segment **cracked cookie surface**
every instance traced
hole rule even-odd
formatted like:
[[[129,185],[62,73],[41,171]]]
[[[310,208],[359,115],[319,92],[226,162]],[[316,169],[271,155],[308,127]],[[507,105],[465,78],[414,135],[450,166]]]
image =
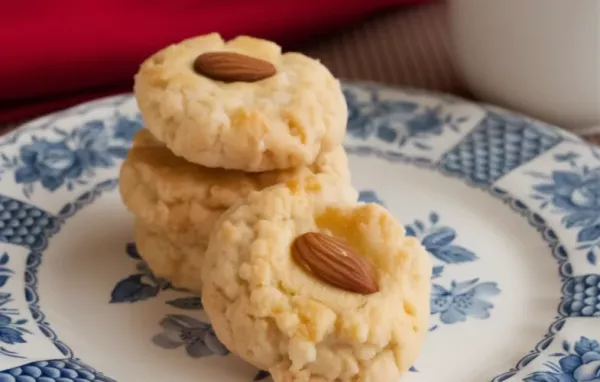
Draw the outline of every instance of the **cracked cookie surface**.
[[[353,200],[340,194],[340,189],[331,186],[327,176],[323,175],[269,188],[252,194],[222,217],[212,233],[203,268],[203,302],[218,337],[231,351],[257,367],[270,372],[276,382],[323,382],[327,381],[362,382],[395,382],[415,361],[428,328],[431,258],[417,239],[405,235],[404,228],[382,207],[375,204],[356,204]],[[316,232],[343,240],[372,264],[379,290],[371,294],[352,293],[325,283],[312,275],[294,261],[290,250],[296,237],[308,232]]]
[[[243,36],[225,42],[219,34],[214,33],[189,39],[162,49],[144,62],[136,75],[134,90],[140,111],[155,136],[176,154],[192,162],[209,167],[235,169],[253,172],[298,167],[311,164],[319,154],[331,151],[341,144],[345,132],[348,112],[339,81],[318,61],[301,54],[292,52],[282,53],[279,46],[269,41]],[[274,75],[256,82],[223,82],[201,75],[194,70],[194,61],[199,55],[208,52],[233,52],[267,61],[277,69]]]
[[[159,269],[152,264],[161,264],[155,260],[148,262],[152,270],[171,281],[177,286],[190,289],[198,285],[198,280],[189,280],[176,270],[186,266],[187,256],[193,255],[199,258],[195,265],[200,266],[207,244],[210,231],[216,222],[227,209],[253,191],[260,190],[278,183],[313,173],[326,173],[336,177],[341,183],[350,184],[350,177],[346,154],[341,146],[329,153],[319,156],[316,162],[309,167],[290,170],[277,170],[260,173],[247,173],[239,171],[206,168],[189,162],[175,155],[163,144],[154,138],[149,130],[141,129],[134,137],[133,146],[121,168],[119,187],[121,197],[125,205],[136,217],[145,230],[173,244],[181,252],[165,251],[165,268]],[[153,250],[152,254],[155,258],[158,252]],[[148,254],[140,250],[143,258]],[[171,257],[169,253],[178,255]]]
[[[206,243],[202,242],[195,245],[180,245],[173,241],[166,235],[164,231],[154,231],[141,221],[136,219],[134,233],[134,239],[138,251],[153,273],[156,277],[167,280],[176,287],[186,289],[192,291],[200,291],[202,286],[201,279],[201,269],[202,263],[201,259],[189,260],[202,254],[206,249]]]

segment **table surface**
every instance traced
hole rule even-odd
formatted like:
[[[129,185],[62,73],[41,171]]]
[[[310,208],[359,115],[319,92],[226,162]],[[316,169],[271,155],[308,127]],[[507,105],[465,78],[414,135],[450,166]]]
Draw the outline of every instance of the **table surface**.
[[[372,81],[399,86],[418,88],[441,92],[451,93],[468,98],[469,94],[463,85],[452,61],[446,16],[446,5],[444,1],[438,1],[425,5],[403,8],[374,17],[361,24],[337,34],[325,37],[310,45],[299,47],[300,51],[319,59],[340,79]],[[25,121],[18,121],[0,127],[0,134],[5,134]],[[585,137],[592,142],[600,145],[600,134]]]

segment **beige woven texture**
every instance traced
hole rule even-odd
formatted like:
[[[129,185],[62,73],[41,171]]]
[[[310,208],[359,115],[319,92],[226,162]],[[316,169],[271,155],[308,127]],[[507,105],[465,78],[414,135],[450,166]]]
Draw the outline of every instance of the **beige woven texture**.
[[[403,86],[422,88],[459,94],[465,94],[451,60],[445,2],[439,2],[408,8],[403,8],[372,19],[353,29],[304,49],[307,54],[318,58],[338,76],[344,79],[374,81]]]

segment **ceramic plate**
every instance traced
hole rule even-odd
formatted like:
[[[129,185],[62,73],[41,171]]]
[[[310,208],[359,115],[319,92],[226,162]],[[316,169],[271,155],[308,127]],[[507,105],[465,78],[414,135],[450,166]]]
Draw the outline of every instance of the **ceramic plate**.
[[[424,350],[405,381],[509,381],[564,382],[600,381],[600,151],[562,130],[500,110],[448,97],[366,84],[345,85],[350,114],[346,144],[355,186],[360,190],[361,200],[384,204],[427,247],[435,263],[431,301],[431,323]],[[117,186],[119,167],[134,134],[142,125],[133,97],[125,95],[92,102],[31,122],[0,140],[0,366],[0,382],[166,381],[249,382],[270,378],[229,353],[216,339],[198,296],[176,290],[152,275],[132,244],[132,217],[120,202]]]

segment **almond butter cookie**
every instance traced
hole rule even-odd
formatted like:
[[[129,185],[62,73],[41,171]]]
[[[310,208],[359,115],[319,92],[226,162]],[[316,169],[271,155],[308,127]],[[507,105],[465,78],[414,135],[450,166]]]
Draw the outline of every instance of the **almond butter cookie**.
[[[189,39],[167,47],[153,55],[144,62],[135,77],[134,91],[142,116],[155,136],[177,155],[205,167],[234,169],[252,172],[290,168],[310,165],[322,153],[331,151],[340,145],[345,133],[347,118],[347,106],[338,80],[319,62],[299,53],[282,53],[279,46],[269,41],[243,36],[225,42],[218,33],[214,33]]]
[[[150,228],[140,220],[136,219],[135,223],[134,238],[136,245],[138,251],[155,276],[169,281],[177,287],[195,291],[200,291],[202,286],[200,274],[202,261],[190,261],[188,260],[204,253],[206,248],[206,242],[200,242],[197,246],[189,245],[182,245],[172,241],[164,231],[155,231]]]
[[[256,367],[270,372],[276,382],[322,382],[329,381],[352,382],[396,382],[402,373],[408,370],[417,357],[428,329],[430,282],[432,267],[430,256],[416,238],[406,236],[404,228],[381,206],[374,204],[357,204],[339,194],[339,188],[333,187],[327,175],[320,175],[253,193],[243,202],[229,210],[212,232],[203,267],[203,304],[218,337],[228,349]]]
[[[153,233],[173,244],[184,256],[168,256],[166,252],[164,260],[172,262],[162,270],[152,265],[159,263],[146,258],[147,254],[140,250],[141,254],[148,262],[151,268],[156,274],[166,278],[177,286],[190,289],[197,284],[197,280],[188,280],[179,276],[178,269],[185,266],[186,256],[192,253],[198,258],[195,264],[200,267],[210,231],[221,215],[231,206],[250,193],[306,174],[319,173],[331,174],[341,183],[349,185],[350,177],[346,154],[341,146],[329,153],[319,156],[312,166],[289,170],[280,170],[258,173],[247,173],[233,170],[213,169],[191,163],[175,155],[163,144],[154,138],[149,130],[141,129],[134,137],[133,146],[121,168],[119,187],[121,197],[125,205],[144,226],[145,231]]]

